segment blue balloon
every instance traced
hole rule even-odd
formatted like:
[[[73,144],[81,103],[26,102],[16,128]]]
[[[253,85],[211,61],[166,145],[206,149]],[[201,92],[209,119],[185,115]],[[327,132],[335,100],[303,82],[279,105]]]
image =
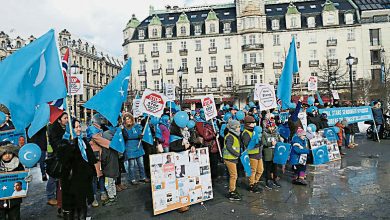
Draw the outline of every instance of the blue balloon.
[[[174,119],[175,122],[178,127],[182,128],[186,127],[186,126],[189,121],[189,117],[187,113],[188,112],[182,111],[180,111],[175,114]]]
[[[259,126],[255,126],[254,129],[255,132],[259,134],[260,133],[262,133],[262,128]]]
[[[245,113],[242,111],[238,111],[235,115],[237,120],[243,120],[245,116]]]
[[[29,144],[26,144],[20,149],[19,154],[19,159],[22,164],[27,168],[32,168],[40,159],[41,155],[41,151],[40,147],[36,144],[32,143],[27,143]]]
[[[191,120],[189,120],[186,126],[187,126],[188,129],[190,129],[194,128],[196,124],[195,121]]]
[[[310,127],[312,131],[312,132],[316,132],[316,128],[317,129],[315,124],[310,124],[306,127]]]
[[[5,113],[4,113],[0,111],[0,124],[2,124],[6,121],[6,117]]]
[[[313,96],[309,96],[307,101],[308,103],[308,105],[313,105],[315,101],[315,98]]]

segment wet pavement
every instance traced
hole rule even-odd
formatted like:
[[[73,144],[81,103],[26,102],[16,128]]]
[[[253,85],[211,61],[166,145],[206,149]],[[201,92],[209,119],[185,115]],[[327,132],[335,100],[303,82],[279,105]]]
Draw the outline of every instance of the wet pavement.
[[[310,166],[307,178],[309,185],[305,187],[291,184],[291,174],[287,171],[283,176],[281,182],[282,188],[276,190],[266,191],[260,194],[251,194],[246,190],[247,182],[245,178],[240,178],[238,190],[243,196],[243,201],[237,202],[231,202],[225,197],[228,184],[226,180],[213,184],[214,192],[214,199],[201,204],[192,205],[188,212],[181,214],[175,211],[170,212],[153,217],[150,188],[148,184],[132,186],[128,190],[118,193],[118,202],[115,206],[92,208],[92,219],[223,219],[338,219],[390,219],[390,140],[385,140],[380,143],[358,139],[359,146],[354,149],[346,149],[347,155],[341,160],[317,166]],[[56,219],[56,208],[46,205],[45,184],[41,180],[38,168],[34,168],[32,172],[35,178],[29,188],[29,197],[24,200],[21,212],[23,219]]]

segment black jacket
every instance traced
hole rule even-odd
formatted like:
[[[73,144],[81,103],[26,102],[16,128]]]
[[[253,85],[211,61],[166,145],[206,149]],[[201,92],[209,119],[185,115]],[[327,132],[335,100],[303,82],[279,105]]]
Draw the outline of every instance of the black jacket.
[[[180,140],[175,140],[177,141],[170,142],[169,146],[170,152],[179,152],[184,151],[186,150],[184,145],[181,143],[183,143],[183,139],[178,139]],[[170,135],[174,135],[183,138],[180,127],[178,127],[174,121],[171,123],[170,130]]]
[[[53,153],[56,153],[60,144],[61,144],[63,137],[63,136],[65,133],[65,129],[61,127],[61,126],[57,121],[50,125],[49,128],[48,134],[49,138],[49,142],[53,150]]]
[[[35,135],[30,138],[28,138],[28,143],[34,143],[38,145],[42,151],[47,151],[47,129],[45,125],[43,128],[38,131]]]

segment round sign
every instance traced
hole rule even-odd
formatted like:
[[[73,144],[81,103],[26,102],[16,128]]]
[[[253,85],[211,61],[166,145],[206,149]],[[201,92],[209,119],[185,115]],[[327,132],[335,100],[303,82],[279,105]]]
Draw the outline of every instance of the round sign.
[[[274,95],[273,91],[266,87],[262,87],[260,91],[260,102],[266,107],[271,107],[274,103],[275,98]]]
[[[154,93],[152,93],[146,96],[143,103],[145,110],[151,113],[156,113],[164,109],[164,101],[161,95]]]

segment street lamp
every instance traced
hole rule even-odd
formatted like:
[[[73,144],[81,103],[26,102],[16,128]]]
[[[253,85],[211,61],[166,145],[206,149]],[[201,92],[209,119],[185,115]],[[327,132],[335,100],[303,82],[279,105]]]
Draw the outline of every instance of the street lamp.
[[[183,73],[183,69],[180,65],[180,67],[178,71],[179,80],[180,94],[180,107],[182,107],[183,95],[182,81]]]
[[[353,79],[352,66],[355,60],[355,58],[351,56],[351,54],[349,54],[349,55],[346,59],[347,63],[349,66],[350,83],[351,97],[351,101],[352,105],[354,103],[353,100]]]
[[[79,67],[75,62],[71,65],[70,70],[71,75],[68,79],[68,93],[73,96],[74,105],[73,106],[73,112],[75,117],[77,118],[77,114],[76,110],[77,104],[76,96],[71,94],[71,89],[70,84],[71,86],[71,77],[73,74],[77,74],[79,70]]]
[[[147,78],[146,63],[148,62],[146,56],[145,54],[143,62],[144,64],[145,79],[145,89],[149,88],[148,87],[147,80]]]
[[[161,93],[165,94],[164,93],[164,84],[163,75],[164,75],[162,70],[162,66],[160,63],[159,72],[161,75],[161,87],[162,85]]]

